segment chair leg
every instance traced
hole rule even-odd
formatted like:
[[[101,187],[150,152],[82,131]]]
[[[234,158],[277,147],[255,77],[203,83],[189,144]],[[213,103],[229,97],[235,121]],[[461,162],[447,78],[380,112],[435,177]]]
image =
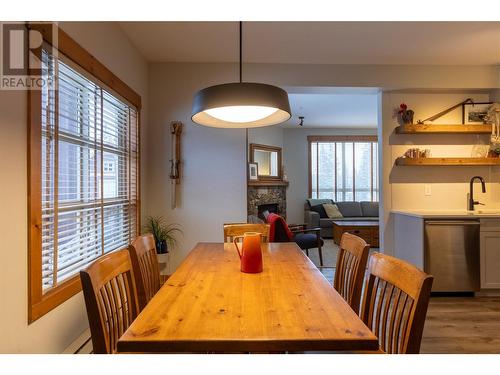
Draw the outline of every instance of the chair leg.
[[[323,259],[322,252],[321,239],[319,231],[317,234],[317,244],[319,256],[320,262],[320,266],[323,266]]]
[[[309,258],[309,249],[305,249],[306,254]]]

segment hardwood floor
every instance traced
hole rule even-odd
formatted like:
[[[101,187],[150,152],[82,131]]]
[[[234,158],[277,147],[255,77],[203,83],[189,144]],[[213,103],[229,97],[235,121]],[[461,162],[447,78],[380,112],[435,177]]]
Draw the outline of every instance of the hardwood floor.
[[[483,354],[500,353],[500,297],[431,297],[424,329],[421,347],[421,353],[432,354]],[[331,240],[326,240],[323,250],[326,268],[320,270],[328,280],[332,283],[335,270],[335,263],[337,252],[337,248]],[[310,259],[319,266],[319,259],[314,251],[310,251]]]
[[[430,302],[421,345],[421,353],[500,353],[500,297],[432,297]]]

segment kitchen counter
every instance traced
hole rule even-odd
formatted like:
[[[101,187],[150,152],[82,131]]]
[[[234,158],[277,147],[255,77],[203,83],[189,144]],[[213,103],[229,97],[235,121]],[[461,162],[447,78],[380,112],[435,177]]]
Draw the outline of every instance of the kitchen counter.
[[[480,292],[488,294],[500,292],[500,245],[500,209],[482,209],[476,207],[476,211],[442,209],[438,210],[420,210],[416,209],[400,210],[396,209],[391,210],[394,226],[394,255],[415,265],[429,273],[430,261],[430,249],[426,229],[427,223],[434,221],[442,221],[440,225],[444,227],[447,225],[451,227],[447,232],[439,234],[444,242],[457,239],[465,241],[468,236],[453,231],[453,225],[461,226],[460,221],[468,220],[476,220],[479,225],[479,241],[473,253],[479,256]],[[450,256],[447,262],[456,258]],[[466,276],[466,271],[456,271],[462,273]],[[432,244],[436,245],[435,238]],[[441,244],[436,247],[440,249]]]
[[[453,219],[476,218],[500,218],[500,210],[488,209],[476,209],[475,211],[459,210],[458,209],[452,210],[412,210],[399,210],[391,210],[391,214],[397,214],[409,216],[417,218],[426,219]]]

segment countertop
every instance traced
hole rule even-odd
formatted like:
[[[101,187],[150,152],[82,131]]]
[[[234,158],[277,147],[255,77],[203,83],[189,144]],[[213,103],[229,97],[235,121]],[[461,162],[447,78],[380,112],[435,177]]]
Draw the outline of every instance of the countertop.
[[[460,209],[450,210],[443,209],[439,210],[418,210],[414,209],[406,210],[400,210],[396,209],[391,211],[391,213],[398,214],[415,217],[426,219],[435,219],[439,218],[446,219],[453,219],[476,218],[485,218],[500,219],[500,209],[476,209],[475,211],[459,210]]]

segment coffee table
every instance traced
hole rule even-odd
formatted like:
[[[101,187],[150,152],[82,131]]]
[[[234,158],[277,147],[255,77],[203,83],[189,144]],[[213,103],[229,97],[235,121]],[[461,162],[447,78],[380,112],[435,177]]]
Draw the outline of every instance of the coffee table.
[[[343,233],[349,233],[353,234],[362,238],[369,244],[371,248],[379,248],[379,225],[378,221],[333,221],[333,236],[335,244],[339,245]]]

